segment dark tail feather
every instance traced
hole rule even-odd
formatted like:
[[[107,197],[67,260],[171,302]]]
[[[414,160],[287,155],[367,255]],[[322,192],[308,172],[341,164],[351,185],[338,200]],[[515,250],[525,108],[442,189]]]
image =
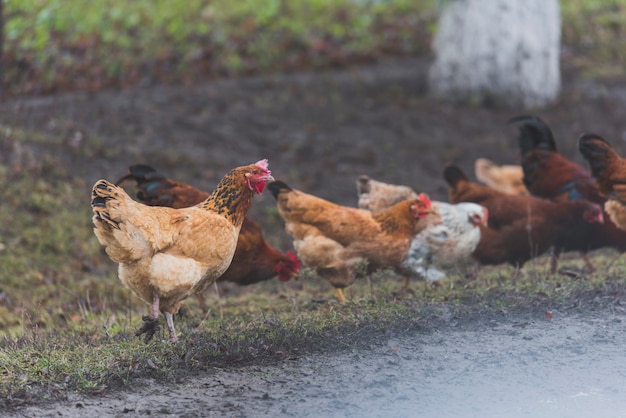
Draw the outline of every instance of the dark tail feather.
[[[91,205],[93,207],[102,207],[102,208],[106,207],[106,200],[104,197],[96,196],[92,198]]]
[[[444,169],[443,176],[447,183],[452,187],[456,186],[460,181],[467,181],[468,179],[462,170],[457,166],[452,164],[448,164]]]
[[[267,187],[274,197],[275,198],[277,198],[279,194],[282,190],[286,190],[288,191],[292,190],[288,185],[281,181],[275,181],[267,184]]]
[[[537,149],[556,152],[556,144],[551,130],[547,124],[539,118],[534,116],[523,115],[509,119],[508,124],[514,124],[518,126],[520,133],[518,139],[522,156],[531,151]]]
[[[588,162],[590,166],[592,174],[595,177],[600,176],[606,167],[606,162],[612,155],[616,153],[610,144],[600,136],[593,134],[582,134],[578,140],[578,147],[579,151]]]
[[[124,176],[118,180],[115,184],[119,185],[126,181],[131,180],[135,180],[138,185],[143,183],[149,181],[157,179],[163,179],[164,177],[160,174],[152,167],[148,165],[142,164],[137,164],[129,167],[129,173]]]
[[[117,227],[118,223],[111,220],[111,219],[107,210],[107,202],[110,200],[115,198],[114,196],[115,192],[114,187],[111,183],[103,179],[101,179],[95,183],[92,189],[92,197],[91,204],[95,217],[99,220],[113,227]]]
[[[369,176],[365,175],[360,175],[357,181],[357,194],[359,195],[367,193],[371,192],[370,191],[370,180]]]

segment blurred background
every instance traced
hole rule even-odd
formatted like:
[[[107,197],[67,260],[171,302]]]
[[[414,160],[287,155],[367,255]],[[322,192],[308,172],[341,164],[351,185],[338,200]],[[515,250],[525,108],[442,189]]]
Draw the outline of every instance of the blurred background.
[[[467,3],[485,17],[484,24],[474,23],[472,14],[464,10],[463,15],[474,33],[483,30],[493,30],[499,38],[497,23],[503,20],[480,10],[506,6],[507,1],[377,0],[246,0],[234,2],[223,0],[139,0],[131,2],[112,0],[3,0],[3,24],[2,87],[7,95],[44,94],[81,90],[94,90],[160,83],[192,83],[209,80],[271,73],[351,67],[399,57],[432,56],[432,40],[440,27],[439,20],[452,3]],[[573,0],[561,2],[559,10],[556,0],[543,2],[518,2],[532,18],[525,22],[523,12],[513,11],[522,32],[538,32],[528,21],[548,22],[538,28],[560,27],[559,12],[562,20],[561,61],[564,71],[575,71],[586,76],[621,77],[626,59],[626,2],[622,0]],[[462,24],[456,24],[457,33],[465,30]]]

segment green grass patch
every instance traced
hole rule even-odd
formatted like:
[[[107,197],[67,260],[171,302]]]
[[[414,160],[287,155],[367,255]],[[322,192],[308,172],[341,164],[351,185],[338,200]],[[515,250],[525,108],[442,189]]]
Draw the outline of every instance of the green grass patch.
[[[572,0],[560,2],[562,11],[562,41],[566,47],[564,57],[572,67],[581,71],[588,77],[623,78],[623,69],[626,65],[626,0],[610,0],[606,1],[590,0]]]
[[[6,0],[5,5],[7,19],[6,28],[5,85],[12,94],[43,93],[71,89],[99,89],[103,87],[132,85],[142,82],[191,82],[208,78],[244,75],[274,71],[322,68],[374,60],[383,55],[404,55],[427,51],[430,37],[430,25],[434,16],[434,4],[429,1],[392,0],[384,2],[360,2],[349,0],[292,0],[198,1],[139,0],[134,2],[75,0]]]
[[[411,1],[403,0],[374,1],[344,0],[260,0],[226,1],[139,0],[131,2],[115,0],[5,0],[6,40],[4,58],[4,90],[11,94],[41,94],[71,90],[96,90],[108,87],[122,87],[146,83],[192,83],[219,77],[233,77],[282,71],[297,71],[357,65],[392,57],[430,54],[430,45],[437,21],[437,2],[426,0]],[[595,77],[617,77],[626,63],[626,0],[574,0],[561,3],[564,53],[563,60],[566,66]]]
[[[624,292],[626,264],[610,254],[593,257],[600,268],[597,274],[573,278],[565,275],[546,276],[542,267],[529,267],[514,281],[511,276],[514,270],[506,267],[484,268],[473,281],[454,275],[436,286],[414,281],[409,292],[404,291],[399,277],[382,272],[357,282],[348,289],[349,302],[344,305],[335,302],[328,284],[310,275],[295,283],[264,282],[249,292],[243,291],[227,296],[208,291],[209,313],[203,314],[191,299],[188,303],[187,317],[175,319],[181,341],[177,344],[169,343],[165,324],[152,342],[146,344],[133,333],[141,324],[141,305],[134,300],[123,308],[125,295],[105,310],[76,309],[73,313],[81,317],[69,325],[58,317],[45,326],[26,326],[18,336],[5,336],[0,342],[0,393],[6,399],[17,400],[35,395],[41,399],[54,398],[56,393],[72,390],[90,393],[130,386],[137,377],[150,377],[161,380],[172,379],[178,374],[206,370],[216,367],[239,367],[250,362],[269,364],[310,352],[352,349],[369,344],[393,330],[427,326],[431,307],[444,303],[468,310],[507,311],[517,309],[550,309],[571,305],[582,298],[614,298],[614,292]],[[576,262],[565,262],[565,268],[578,269]],[[111,286],[122,287],[112,278]]]

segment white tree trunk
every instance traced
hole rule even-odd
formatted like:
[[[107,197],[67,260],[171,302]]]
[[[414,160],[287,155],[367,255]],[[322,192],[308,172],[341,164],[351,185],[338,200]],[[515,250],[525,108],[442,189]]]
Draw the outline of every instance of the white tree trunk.
[[[559,60],[561,25],[558,0],[453,0],[440,17],[438,30],[434,39],[433,46],[436,57],[429,74],[429,88],[434,95],[454,100],[493,100],[497,103],[528,108],[545,106],[557,98],[560,88],[560,69]]]

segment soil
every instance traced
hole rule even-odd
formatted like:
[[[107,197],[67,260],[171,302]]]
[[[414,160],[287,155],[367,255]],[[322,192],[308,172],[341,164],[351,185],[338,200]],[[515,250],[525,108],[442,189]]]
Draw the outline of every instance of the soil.
[[[146,380],[123,392],[96,396],[70,395],[66,401],[50,405],[30,407],[10,416],[33,417],[131,416],[224,417],[511,417],[622,417],[626,411],[626,371],[621,367],[626,359],[626,325],[623,312],[618,315],[590,311],[554,312],[552,320],[525,311],[496,317],[484,313],[458,318],[442,306],[431,325],[419,331],[395,333],[382,340],[372,341],[367,347],[306,355],[271,366],[251,366],[235,369],[215,369],[203,374],[168,383]]]
[[[356,204],[355,178],[364,173],[383,181],[406,184],[439,200],[447,200],[447,187],[441,175],[444,163],[455,162],[473,178],[474,159],[485,156],[499,163],[516,163],[516,132],[505,121],[526,111],[485,106],[442,103],[428,98],[426,91],[427,59],[390,62],[353,70],[311,74],[279,75],[185,87],[160,86],[15,100],[1,105],[4,119],[18,125],[64,134],[66,143],[41,145],[40,153],[62,161],[89,185],[102,176],[115,181],[131,164],[145,162],[167,175],[210,190],[229,168],[268,157],[274,176],[297,188],[341,204]],[[252,364],[237,368],[220,368],[168,382],[145,380],[124,391],[90,395],[69,393],[66,400],[45,405],[37,404],[2,414],[6,416],[128,416],[145,415],[178,416],[330,416],[368,417],[391,416],[618,416],[626,414],[626,332],[623,292],[592,296],[570,309],[550,302],[528,303],[512,312],[489,309],[476,311],[446,304],[433,306],[415,327],[366,336],[360,344],[322,352],[314,348],[274,364]],[[566,74],[560,101],[536,113],[552,127],[561,152],[582,164],[575,141],[582,132],[595,132],[620,147],[626,125],[626,82],[609,85]],[[278,222],[272,222],[266,211],[275,204],[269,194],[257,199],[251,212],[278,246],[287,247],[291,243]]]

